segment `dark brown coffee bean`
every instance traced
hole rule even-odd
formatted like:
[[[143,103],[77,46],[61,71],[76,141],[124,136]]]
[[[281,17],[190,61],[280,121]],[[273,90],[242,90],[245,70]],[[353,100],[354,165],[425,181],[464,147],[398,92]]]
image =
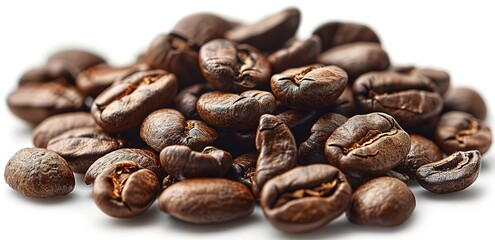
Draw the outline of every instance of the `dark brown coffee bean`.
[[[4,178],[7,184],[13,189],[27,197],[38,198],[43,198],[66,195],[73,191],[75,184],[75,179],[73,173],[68,164],[63,158],[54,152],[45,149],[37,148],[25,148],[16,152],[8,161],[4,171]]]
[[[328,22],[323,24],[313,31],[313,34],[319,36],[321,40],[322,44],[322,52],[332,47],[348,43],[359,42],[369,42],[380,43],[379,37],[377,35],[372,29],[365,25],[355,23],[333,22]]]
[[[447,154],[451,154],[457,151],[479,150],[481,154],[485,154],[491,146],[492,140],[492,136],[490,128],[482,121],[470,114],[464,112],[452,111],[442,115],[435,129],[435,141],[442,150]]]
[[[384,174],[397,166],[405,160],[410,148],[411,143],[409,136],[398,124],[393,117],[384,113],[372,113],[365,115],[356,115],[350,118],[335,130],[326,141],[325,151],[325,155],[331,165],[335,166],[347,174],[354,177],[364,177],[372,175],[379,175]]]
[[[202,72],[207,81],[220,90],[226,92],[231,92],[236,93],[256,88],[263,88],[267,86],[271,75],[270,66],[268,62],[262,54],[255,49],[248,45],[235,43],[224,39],[217,39],[209,42],[202,46],[199,53],[199,61]]]
[[[432,141],[426,138],[416,134],[410,134],[411,146],[409,153],[408,153],[405,161],[394,169],[399,172],[404,173],[410,176],[415,176],[416,170],[423,165],[438,161],[442,158],[442,153],[439,147]]]
[[[106,62],[102,57],[92,52],[87,51],[83,50],[71,49],[73,50],[64,50],[56,53],[49,57],[46,64],[47,69],[51,72],[52,76],[59,78],[61,77],[65,79],[68,83],[74,83],[79,73],[89,68]]]
[[[221,223],[248,216],[253,212],[255,205],[255,201],[249,189],[242,184],[234,181],[218,178],[196,178],[194,179],[187,179],[173,184],[162,192],[158,200],[158,205],[161,211],[167,213],[176,218],[186,222],[197,224],[202,224]]]
[[[67,131],[79,128],[92,127],[97,128],[98,126],[94,120],[93,116],[89,113],[85,112],[75,112],[73,113],[66,113],[54,115],[45,119],[33,130],[32,134],[33,142],[34,146],[42,148],[46,148],[49,141],[53,138]]]
[[[309,138],[300,144],[298,151],[298,165],[307,165],[317,163],[329,163],[324,154],[325,143],[329,136],[341,125],[348,119],[348,118],[336,113],[327,113],[319,118],[314,124],[310,130],[310,134]]]
[[[390,63],[388,55],[384,49],[377,43],[358,42],[356,43],[349,43],[332,48],[322,53],[319,58],[319,63],[327,65],[335,65],[341,68],[347,72],[350,82],[354,81],[358,77],[363,74],[368,72],[385,70],[389,67]]]
[[[446,93],[449,88],[450,84],[450,76],[448,72],[436,69],[426,68],[417,68],[413,66],[395,66],[390,69],[394,71],[401,73],[415,75],[421,75],[426,77],[430,79],[437,87],[440,94],[443,95]]]
[[[347,83],[347,75],[341,68],[334,66],[328,66],[312,65],[314,66],[309,66],[287,70],[279,74],[273,75],[271,79],[271,88],[273,93],[278,100],[290,107],[300,109],[318,109],[329,105],[335,102],[338,97],[342,94]]]
[[[67,80],[62,77],[64,76],[58,76],[50,69],[45,66],[40,67],[32,68],[23,73],[18,82],[18,85],[21,86],[25,84],[33,83],[54,82],[52,81],[67,84]]]
[[[208,145],[212,144],[217,140],[219,136],[216,130],[215,130],[202,121],[198,120],[186,120],[181,113],[173,109],[159,109],[148,115],[141,125],[140,132],[141,139],[149,146],[158,152],[170,145],[185,145],[195,150],[201,150]]]
[[[285,125],[283,121],[272,115],[268,114],[265,114],[261,116],[257,130],[256,141],[256,147],[259,153],[259,156],[257,161],[255,174],[252,179],[252,190],[255,196],[259,197],[262,188],[268,180],[289,170],[296,166],[297,156],[297,148],[294,137],[291,133],[289,128]]]
[[[256,167],[256,163],[258,158],[258,152],[249,152],[238,157],[234,159],[232,164],[227,174],[227,178],[240,182],[247,186],[250,190],[252,188],[252,184],[251,179],[254,175]]]
[[[134,65],[121,67],[113,67],[107,64],[103,63],[92,67],[82,72],[77,76],[76,83],[77,88],[86,96],[96,97],[106,89],[116,82],[123,79],[126,76],[134,72],[148,70],[149,67],[145,64]]]
[[[224,177],[232,164],[232,156],[227,152],[217,148],[210,146],[205,147],[201,152],[193,151],[189,146],[173,145],[164,148],[160,153],[160,161],[161,165],[166,172],[175,179],[180,181],[188,178],[215,177]]]
[[[343,173],[333,166],[320,164],[314,164],[307,166],[297,167],[271,179],[267,182],[263,188],[260,199],[261,207],[266,218],[278,229],[290,233],[300,233],[312,231],[322,227],[342,214],[349,206],[352,190]]]
[[[145,71],[134,73],[106,90],[95,99],[91,108],[91,111],[97,123],[105,130],[111,132],[125,132],[139,126],[147,115],[155,110],[165,106],[173,101],[178,90],[177,81],[174,75],[162,70],[154,70],[150,71]]]
[[[289,110],[275,115],[275,116],[284,122],[290,130],[296,141],[296,144],[300,144],[304,140],[308,138],[310,134],[310,129],[316,121],[318,116],[316,111]]]
[[[481,120],[484,120],[487,114],[487,108],[485,102],[479,93],[473,89],[465,87],[456,87],[458,88],[453,88],[448,91],[447,92],[444,97],[445,100],[444,105],[444,112],[453,111],[460,111],[469,113]]]
[[[260,116],[266,113],[275,113],[275,97],[269,92],[255,90],[251,90],[239,94],[225,93],[217,91],[205,93],[199,99],[197,103],[197,111],[201,118],[210,125],[223,129],[227,129],[236,131],[247,130],[254,128],[257,126]]]
[[[230,22],[216,15],[211,14],[207,13],[200,13],[187,16],[178,21],[169,34],[179,37],[183,39],[194,49],[198,51],[201,46],[207,42],[211,40],[219,38],[223,38],[225,32],[233,27]]]
[[[60,83],[52,82],[46,83],[32,83],[23,85],[13,92],[7,97],[7,103],[9,108],[12,113],[21,119],[35,125],[39,123],[50,116],[62,113],[78,111],[82,109],[84,102],[83,96],[74,88]]]
[[[442,109],[443,100],[436,87],[431,80],[423,76],[417,75],[407,75],[388,71],[386,72],[374,72],[363,75],[356,80],[353,85],[353,91],[356,98],[356,102],[364,112],[384,112],[394,117],[403,128],[410,128],[420,126],[433,120],[439,115]]]
[[[239,43],[246,43],[262,51],[268,51],[277,49],[283,45],[288,40],[295,35],[300,23],[301,15],[299,10],[294,8],[289,8],[266,18],[256,23],[249,25],[241,25],[226,32],[225,36],[226,38]]]
[[[93,191],[93,199],[97,206],[105,213],[110,216],[120,218],[127,218],[134,217],[146,211],[156,199],[160,189],[160,181],[151,170],[142,168],[135,161],[120,161],[108,165],[95,179]]]
[[[79,128],[67,131],[52,139],[48,142],[47,149],[56,152],[68,162],[72,170],[77,173],[85,173],[90,166],[99,158],[106,154],[124,146],[122,139],[113,137],[98,128],[88,127],[90,128]]]
[[[355,115],[356,113],[356,106],[353,94],[352,89],[349,85],[346,85],[345,89],[335,102],[327,107],[322,109],[324,113],[325,112],[330,112],[337,113],[343,115],[347,117],[351,117]]]
[[[204,82],[204,77],[202,76],[198,61],[198,49],[194,49],[187,41],[179,37],[172,35],[159,35],[152,42],[145,55],[145,61],[152,69],[164,69],[174,74],[177,78],[179,87],[182,88],[195,84]]]
[[[279,73],[288,69],[293,68],[300,67],[316,63],[319,55],[321,51],[321,42],[318,36],[314,36],[304,41],[295,41],[287,47],[279,50],[269,55],[268,59],[267,59],[274,73]]]
[[[350,206],[346,213],[347,218],[353,223],[363,225],[387,226],[387,227],[400,225],[409,219],[415,209],[416,203],[415,197],[406,184],[396,178],[390,177],[380,177],[371,180],[359,187],[352,195]]]
[[[97,159],[88,169],[85,174],[84,178],[84,182],[88,185],[92,184],[97,176],[104,170],[107,166],[117,162],[124,161],[133,161],[143,168],[148,169],[155,173],[155,174],[159,180],[164,178],[164,173],[160,164],[158,154],[153,151],[143,149],[131,148],[123,148],[111,152]]]
[[[456,152],[445,158],[439,161],[423,165],[416,170],[416,180],[422,187],[431,192],[438,193],[448,193],[460,191],[465,189],[474,183],[477,178],[478,177],[481,165],[481,155],[479,151],[473,150],[474,151]]]
[[[184,115],[185,118],[190,120],[195,119],[200,119],[196,109],[197,101],[201,95],[207,92],[214,91],[215,89],[211,84],[207,83],[197,84],[185,88],[179,92],[174,101],[175,108]]]

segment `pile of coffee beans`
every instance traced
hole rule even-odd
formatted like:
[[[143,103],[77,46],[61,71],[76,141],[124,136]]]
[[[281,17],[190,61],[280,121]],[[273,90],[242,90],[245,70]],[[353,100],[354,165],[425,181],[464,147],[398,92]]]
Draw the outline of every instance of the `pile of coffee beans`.
[[[221,223],[249,216],[258,204],[268,221],[279,230],[291,233],[309,232],[324,226],[344,213],[350,222],[363,225],[396,226],[408,220],[416,207],[416,199],[407,185],[416,182],[429,192],[444,194],[464,190],[474,183],[479,173],[483,155],[489,150],[492,140],[491,132],[485,121],[487,108],[483,99],[474,89],[451,86],[450,75],[443,70],[394,65],[375,30],[362,24],[332,21],[317,27],[311,37],[296,38],[302,15],[298,9],[288,8],[257,22],[241,23],[214,14],[200,13],[184,17],[167,33],[158,35],[150,44],[148,50],[128,66],[113,66],[97,54],[83,50],[60,51],[50,56],[44,65],[26,71],[7,100],[11,112],[35,127],[32,133],[34,147],[24,148],[13,155],[6,165],[4,176],[9,186],[27,197],[46,198],[69,194],[75,187],[74,173],[84,174],[84,182],[93,186],[93,200],[102,212],[116,218],[130,218],[140,215],[156,202],[160,210],[182,221],[197,224]]]

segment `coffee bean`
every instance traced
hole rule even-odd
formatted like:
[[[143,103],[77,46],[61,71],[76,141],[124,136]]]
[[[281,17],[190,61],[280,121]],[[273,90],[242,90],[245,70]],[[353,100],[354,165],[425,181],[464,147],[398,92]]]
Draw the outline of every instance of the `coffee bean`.
[[[85,173],[90,166],[99,158],[108,153],[123,147],[124,143],[121,139],[113,137],[98,128],[89,127],[85,128],[79,128],[66,131],[60,135],[52,139],[48,142],[47,149],[56,152],[68,162],[72,170],[77,173]]]
[[[55,82],[49,82],[47,83],[32,83],[23,85],[13,92],[8,95],[7,100],[8,106],[11,112],[21,119],[35,125],[39,124],[42,121],[50,116],[62,113],[79,111],[83,108],[84,100],[83,96],[74,88],[70,86]]]
[[[321,25],[313,31],[313,34],[317,36],[321,39],[322,45],[322,51],[325,51],[333,47],[344,44],[348,43],[359,42],[369,42],[380,43],[379,37],[377,35],[371,28],[365,25],[361,24],[345,22],[328,22]]]
[[[160,190],[160,183],[157,177],[151,170],[142,168],[135,162],[131,161],[120,161],[108,165],[95,179],[93,191],[93,199],[97,206],[105,213],[110,216],[120,218],[128,218],[137,216],[147,210],[155,200]]]
[[[439,161],[423,165],[416,170],[416,177],[417,181],[422,187],[431,192],[438,193],[449,193],[463,190],[472,185],[477,178],[478,177],[481,165],[481,155],[479,151],[473,150],[474,151],[456,152],[445,158]]]
[[[401,173],[404,173],[410,176],[415,176],[416,170],[423,165],[438,161],[442,158],[442,153],[439,147],[432,141],[426,138],[416,134],[410,134],[411,146],[410,150],[406,157],[405,161],[395,168],[395,170]]]
[[[395,118],[403,128],[413,128],[422,125],[431,121],[439,115],[442,109],[443,101],[441,96],[437,91],[435,84],[429,79],[423,76],[416,75],[414,76],[389,71],[387,72],[374,72],[363,75],[356,80],[353,85],[353,91],[356,98],[356,102],[364,112],[383,112],[389,114]]]
[[[53,54],[47,61],[46,66],[52,74],[52,76],[59,77],[63,77],[66,81],[70,83],[74,83],[79,73],[89,68],[106,62],[102,57],[94,53],[85,50],[73,49],[65,50]]]
[[[346,121],[348,118],[336,113],[327,113],[319,118],[310,129],[310,136],[303,142],[299,145],[298,154],[298,165],[307,165],[317,163],[329,163],[324,154],[325,143],[329,136],[341,125]]]
[[[340,68],[333,66],[327,66],[313,65],[304,67],[287,70],[279,74],[273,75],[271,79],[271,89],[276,98],[283,103],[290,107],[300,109],[318,109],[332,104],[341,94],[343,92],[347,82],[347,74]]]
[[[66,113],[54,115],[45,119],[33,130],[32,134],[33,142],[34,146],[41,148],[46,148],[48,143],[51,139],[56,137],[67,131],[79,128],[92,127],[97,128],[98,126],[94,120],[93,116],[89,113],[85,112],[76,112],[72,113]]]
[[[175,108],[184,115],[186,119],[194,120],[200,119],[196,109],[197,101],[201,95],[207,92],[214,91],[215,88],[209,83],[204,83],[202,84],[196,84],[185,88],[179,92],[174,101]]]
[[[123,148],[111,152],[97,159],[88,169],[85,174],[84,178],[84,182],[88,185],[92,184],[96,178],[107,166],[117,162],[124,161],[133,161],[143,168],[151,170],[156,175],[159,180],[164,178],[164,173],[160,164],[158,154],[153,151],[144,149],[130,148]]]
[[[158,35],[153,41],[145,54],[145,62],[153,69],[164,69],[174,74],[177,78],[178,85],[181,89],[191,85],[204,82],[204,77],[202,76],[198,61],[198,49],[194,49],[187,41],[177,36],[171,35]]]
[[[478,150],[482,154],[486,153],[490,147],[492,142],[492,136],[490,128],[486,124],[470,114],[464,112],[452,111],[442,115],[435,129],[435,141],[442,150],[447,154],[451,154],[457,151],[461,151]]]
[[[453,111],[460,111],[472,114],[472,115],[481,120],[484,120],[487,114],[487,109],[486,104],[481,95],[475,90],[470,88],[464,87],[451,88],[445,95],[444,98],[445,99],[444,106],[444,112]]]
[[[393,117],[384,113],[372,113],[365,115],[357,115],[350,118],[333,132],[327,140],[325,145],[325,155],[331,165],[335,166],[347,174],[353,177],[364,177],[372,175],[379,175],[384,174],[397,166],[405,160],[410,148],[411,143],[409,136],[398,124]]]
[[[272,178],[289,170],[296,166],[297,156],[297,148],[294,137],[291,133],[289,128],[285,125],[283,121],[274,116],[269,114],[266,114],[261,116],[257,130],[256,141],[256,147],[259,153],[258,159],[256,165],[256,169],[255,174],[252,179],[252,190],[254,195],[258,197],[265,183]]]
[[[356,113],[356,106],[353,94],[352,89],[349,85],[346,85],[342,94],[338,97],[336,101],[327,107],[321,109],[321,112],[326,112],[324,113],[330,112],[337,113],[343,115],[347,117],[351,117],[355,115]]]
[[[227,178],[240,182],[247,186],[250,190],[252,187],[251,177],[254,176],[255,171],[256,167],[256,163],[258,158],[258,152],[249,152],[238,157],[234,159],[232,164],[227,174]]]
[[[322,227],[342,214],[349,206],[352,190],[343,173],[333,166],[320,164],[314,164],[309,166],[297,167],[273,178],[266,183],[262,191],[260,201],[263,212],[266,218],[277,228],[285,232],[292,233],[300,233],[312,231]]]
[[[173,101],[177,92],[177,81],[174,75],[162,70],[154,70],[150,71],[145,71],[134,73],[106,90],[96,98],[91,107],[91,111],[97,123],[105,130],[111,132],[125,132],[139,126],[147,115],[157,109],[165,106]]]
[[[387,53],[378,43],[366,42],[357,42],[355,43],[350,43],[338,46],[321,53],[318,62],[327,65],[335,65],[343,69],[348,74],[350,82],[353,82],[356,78],[365,73],[373,71],[380,71],[385,70],[390,66],[390,61]]]
[[[19,78],[18,83],[19,87],[25,84],[33,83],[54,82],[56,82],[67,84],[67,80],[60,75],[57,75],[57,73],[52,71],[52,70],[45,66],[40,66],[42,67],[38,67],[32,68],[23,73],[23,75]]]
[[[248,25],[241,25],[226,32],[225,37],[230,40],[240,43],[246,43],[262,51],[268,51],[277,49],[281,46],[288,40],[295,35],[300,23],[301,14],[299,10],[295,8],[289,8],[270,16],[256,23]]]
[[[321,42],[318,36],[314,36],[304,41],[296,41],[292,42],[292,44],[285,48],[283,48],[269,55],[268,60],[274,73],[279,73],[288,69],[293,68],[300,67],[316,63],[317,62],[317,58],[321,51]]]
[[[166,108],[157,110],[148,115],[141,125],[140,132],[141,139],[149,146],[158,152],[170,145],[185,145],[195,150],[201,150],[205,147],[214,143],[219,138],[217,131],[212,128],[202,121],[198,120],[186,120],[182,114],[176,110]]]
[[[257,126],[260,116],[266,113],[275,113],[275,97],[269,92],[255,90],[251,90],[239,94],[225,93],[217,91],[205,93],[199,99],[197,103],[197,109],[198,113],[203,120],[209,124],[215,127],[237,131],[246,130],[254,128]]]
[[[201,46],[207,42],[214,39],[223,38],[225,32],[233,27],[230,22],[216,15],[211,14],[207,13],[199,13],[184,17],[179,21],[176,24],[172,29],[170,34],[184,39],[194,50],[195,48],[197,52]]]
[[[295,139],[296,143],[298,144],[309,137],[311,127],[315,122],[317,118],[317,112],[315,111],[288,110],[288,111],[283,112],[276,115],[275,116],[284,122],[290,130]]]
[[[37,198],[45,198],[57,196],[66,195],[73,191],[75,185],[75,181],[73,173],[68,164],[63,158],[54,152],[45,149],[37,148],[24,148],[15,153],[8,161],[4,171],[4,177],[7,184],[16,191],[28,197]]]
[[[254,198],[248,188],[242,184],[234,181],[218,178],[196,178],[192,179],[188,179],[175,183],[162,192],[158,200],[158,205],[161,211],[167,213],[176,218],[189,223],[202,224],[221,223],[248,216],[254,211],[255,204]]]
[[[370,180],[358,188],[352,195],[350,206],[346,213],[347,218],[353,223],[363,225],[388,226],[396,226],[401,224],[408,220],[412,214],[416,205],[416,201],[413,194],[406,184],[395,178],[389,177],[380,177]]]
[[[222,91],[236,93],[253,89],[265,88],[268,84],[269,79],[271,75],[269,63],[259,51],[248,45],[235,43],[224,39],[217,39],[209,42],[202,46],[199,53],[199,61],[202,72],[207,81],[213,85],[218,89]]]
[[[210,146],[205,147],[201,152],[193,151],[189,146],[173,145],[164,148],[160,153],[160,162],[163,169],[175,179],[180,181],[188,178],[213,177],[224,177],[232,164],[232,156],[227,152],[217,148]]]
[[[437,87],[440,94],[443,95],[446,93],[449,88],[450,84],[450,76],[448,72],[436,69],[426,68],[417,68],[413,66],[407,66],[403,67],[396,67],[392,70],[402,73],[414,75],[421,75],[426,77],[430,79]]]

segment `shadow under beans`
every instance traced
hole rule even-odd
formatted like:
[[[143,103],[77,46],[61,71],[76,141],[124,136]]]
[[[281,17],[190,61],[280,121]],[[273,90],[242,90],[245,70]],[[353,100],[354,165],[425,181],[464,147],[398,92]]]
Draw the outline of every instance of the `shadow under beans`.
[[[28,202],[34,204],[50,206],[53,205],[57,205],[64,204],[76,199],[77,197],[75,193],[74,195],[74,192],[69,193],[68,195],[51,197],[45,198],[34,198],[25,196],[20,193],[15,191],[11,189],[8,189],[5,194],[9,194],[10,195],[18,201],[23,201]]]
[[[196,233],[201,234],[208,233],[223,232],[241,227],[245,227],[247,225],[259,222],[263,220],[260,215],[254,213],[249,216],[245,217],[235,220],[222,223],[212,224],[195,224],[184,222],[169,215],[162,212],[163,217],[168,218],[165,222],[173,229],[177,229],[178,231],[182,231],[190,233]]]
[[[143,213],[142,214],[132,218],[116,218],[110,217],[113,218],[109,222],[109,224],[114,226],[127,228],[130,227],[138,227],[143,226],[150,225],[157,221],[157,220],[160,216],[162,213],[158,208],[156,202],[152,205],[152,206]]]
[[[417,193],[417,198],[421,198],[433,200],[438,201],[465,201],[474,200],[480,198],[484,193],[483,189],[479,186],[475,183],[466,189],[463,190],[458,192],[448,193],[443,194],[433,193],[426,190],[426,189]]]

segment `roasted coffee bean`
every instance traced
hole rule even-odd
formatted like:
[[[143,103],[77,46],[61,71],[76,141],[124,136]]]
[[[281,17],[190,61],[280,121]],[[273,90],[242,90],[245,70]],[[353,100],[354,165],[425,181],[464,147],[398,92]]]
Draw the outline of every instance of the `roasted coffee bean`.
[[[417,75],[409,75],[389,71],[385,72],[374,72],[363,75],[356,80],[353,85],[353,91],[356,98],[356,102],[364,112],[383,112],[389,114],[394,117],[401,126],[405,128],[413,128],[422,125],[431,121],[439,115],[442,109],[443,104],[443,100],[434,83],[429,79],[423,76]]]
[[[335,130],[326,141],[325,151],[325,155],[330,164],[337,167],[345,173],[353,177],[364,177],[372,175],[379,175],[384,174],[397,166],[405,160],[410,148],[411,144],[409,136],[399,125],[392,116],[382,113],[371,113],[364,115],[356,115],[350,118]]]
[[[196,109],[197,101],[201,95],[207,92],[214,91],[215,88],[209,83],[205,83],[201,84],[196,84],[185,88],[179,92],[174,101],[175,108],[184,115],[185,118],[191,120],[196,119],[200,119]]]
[[[377,175],[364,177],[359,177],[359,178],[346,175],[347,179],[353,190],[353,191],[357,190],[360,186],[369,181],[375,178],[387,176],[388,177],[392,177],[397,179],[405,183],[406,184],[408,183],[410,178],[407,174],[395,171],[396,170],[391,170],[384,174]]]
[[[307,165],[317,163],[329,163],[324,154],[325,143],[329,136],[341,125],[346,121],[348,118],[336,113],[327,113],[319,118],[310,129],[310,137],[299,145],[298,154],[298,165]]]
[[[296,144],[300,144],[300,143],[308,138],[310,134],[310,129],[316,121],[318,116],[316,111],[307,111],[294,110],[290,110],[283,112],[276,115],[275,116],[284,122],[290,130],[296,141]]]
[[[123,147],[124,143],[122,139],[116,138],[111,136],[107,133],[98,128],[88,127],[86,128],[79,128],[67,131],[49,141],[47,145],[47,149],[56,152],[68,162],[72,170],[77,173],[85,173],[90,166],[99,158],[108,153]]]
[[[337,113],[343,115],[347,117],[351,117],[355,115],[356,113],[356,106],[353,95],[352,88],[348,85],[347,84],[344,90],[334,103],[323,109],[321,109],[325,112],[332,112]]]
[[[324,107],[334,103],[344,90],[347,83],[347,74],[341,68],[334,66],[327,66],[313,65],[304,67],[287,70],[279,74],[273,75],[271,79],[271,88],[273,93],[278,100],[290,107],[300,109],[316,109]]]
[[[268,59],[267,59],[274,73],[279,73],[288,69],[293,68],[304,66],[316,63],[319,55],[321,51],[321,42],[318,36],[314,36],[304,41],[295,41],[287,47],[279,50],[269,55]]]
[[[254,199],[248,188],[242,184],[234,181],[218,178],[197,178],[193,179],[187,179],[176,183],[170,186],[161,193],[158,200],[158,205],[161,211],[167,213],[176,218],[186,222],[197,224],[202,224],[221,223],[248,216],[253,212],[255,205]]]
[[[205,147],[214,143],[218,139],[219,135],[216,130],[215,130],[202,121],[198,120],[186,120],[180,112],[173,109],[159,109],[148,115],[141,125],[140,132],[141,139],[149,146],[158,152],[170,145],[185,145],[195,150],[201,150]]]
[[[426,77],[433,81],[433,82],[437,87],[440,94],[443,95],[446,93],[449,88],[450,84],[450,76],[448,72],[436,69],[426,68],[417,68],[413,66],[406,66],[404,67],[394,67],[393,70],[402,73],[416,75],[421,75]]]
[[[445,99],[444,106],[444,112],[453,111],[460,111],[469,113],[481,120],[484,120],[487,114],[487,108],[485,102],[479,93],[473,89],[465,87],[458,87],[450,89],[445,95],[444,98]]]
[[[198,51],[201,46],[207,42],[211,40],[219,38],[223,38],[225,32],[233,27],[230,22],[216,15],[211,14],[207,13],[198,13],[191,15],[187,16],[178,21],[169,34],[179,37],[183,39],[194,49]]]
[[[85,174],[84,178],[84,182],[88,185],[92,184],[97,176],[104,170],[107,166],[117,162],[124,161],[133,161],[137,163],[140,167],[151,170],[156,175],[159,180],[164,178],[164,173],[160,164],[159,158],[158,154],[153,151],[149,150],[133,148],[123,148],[111,152],[97,159],[88,169]]]
[[[102,57],[92,52],[81,50],[74,49],[72,50],[64,50],[56,53],[49,57],[46,64],[46,68],[51,72],[52,76],[58,78],[63,77],[68,83],[74,83],[79,73],[89,68],[106,62]]]
[[[111,132],[125,132],[139,126],[147,115],[157,109],[165,106],[173,101],[178,90],[177,81],[174,75],[162,70],[154,70],[150,71],[145,71],[134,73],[106,90],[96,98],[91,107],[91,111],[97,123],[105,130]]]
[[[103,63],[92,67],[82,72],[77,76],[76,83],[77,88],[86,96],[96,97],[106,89],[116,82],[120,80],[124,77],[138,71],[148,70],[149,67],[145,64],[134,65],[121,67],[113,67],[105,63]]]
[[[338,46],[321,53],[318,62],[327,65],[335,65],[341,68],[347,72],[350,82],[354,81],[358,77],[363,74],[368,72],[385,70],[389,67],[390,63],[388,55],[384,49],[378,43],[360,42],[355,43],[350,43]]]
[[[258,152],[249,152],[238,157],[234,159],[232,164],[227,174],[227,178],[240,182],[247,186],[250,190],[252,187],[251,177],[254,176],[255,171],[256,167],[256,163],[258,158]]]
[[[71,112],[82,110],[84,103],[84,98],[75,88],[67,85],[55,82],[48,82],[46,83],[31,83],[22,85],[8,96],[7,101],[8,106],[11,112],[21,119],[35,125],[39,123],[50,116],[62,113]]]
[[[260,116],[266,113],[275,113],[275,97],[269,92],[255,90],[251,90],[239,94],[225,93],[217,91],[205,93],[199,99],[197,103],[197,109],[198,113],[203,120],[214,127],[237,131],[248,130],[256,127]]]
[[[51,69],[45,66],[41,66],[43,67],[38,67],[32,68],[28,70],[20,77],[18,81],[18,85],[21,86],[25,84],[34,83],[53,82],[57,82],[67,84],[67,80],[62,77],[64,76],[59,75]]]
[[[67,131],[79,128],[92,127],[97,128],[98,126],[94,120],[93,116],[89,113],[85,112],[76,112],[72,113],[66,113],[54,115],[45,119],[34,129],[32,133],[33,143],[35,147],[46,148],[49,141],[53,138]]]
[[[442,159],[442,153],[439,147],[432,141],[426,138],[416,134],[410,134],[411,146],[409,153],[408,153],[405,161],[395,168],[395,170],[401,173],[404,173],[410,176],[414,176],[417,169],[423,165],[438,161]]]
[[[474,183],[477,178],[478,177],[481,165],[481,155],[478,150],[464,152],[460,151],[456,152],[445,158],[439,161],[423,165],[416,170],[416,180],[422,187],[431,192],[436,193],[448,193],[460,191],[465,189]]]
[[[353,223],[363,225],[387,226],[387,227],[400,225],[409,219],[415,209],[416,203],[414,195],[404,182],[392,177],[380,177],[371,180],[359,187],[352,195],[350,206],[346,213],[347,218]]]
[[[95,179],[93,191],[93,199],[97,206],[105,213],[110,216],[120,218],[127,218],[134,217],[146,211],[156,199],[160,189],[160,181],[151,170],[143,168],[133,161],[120,161],[108,165]]]
[[[482,121],[470,114],[464,112],[452,111],[442,115],[435,129],[435,141],[442,150],[447,154],[451,154],[457,151],[479,150],[481,154],[485,154],[491,146],[492,140],[492,136],[490,128]]]
[[[267,87],[271,75],[270,66],[268,62],[262,54],[255,49],[248,45],[235,43],[224,39],[217,39],[209,42],[202,46],[199,53],[199,62],[204,78],[221,91],[236,93],[256,88],[258,89]]]
[[[158,69],[164,69],[174,74],[177,78],[179,87],[182,88],[195,84],[205,82],[201,72],[198,61],[198,49],[195,49],[187,43],[187,41],[179,37],[172,35],[158,35],[153,41],[145,54],[145,61],[151,68]]]
[[[240,43],[246,43],[262,51],[268,51],[280,48],[285,42],[295,35],[300,23],[301,15],[300,11],[295,8],[289,8],[266,18],[256,23],[248,25],[241,25],[226,32],[225,37],[230,40]]]
[[[290,233],[300,233],[312,231],[322,227],[342,214],[349,206],[352,190],[343,173],[333,166],[320,164],[313,164],[313,165],[298,167],[273,178],[267,182],[263,188],[260,199],[261,207],[266,218],[278,229]]]
[[[272,115],[268,114],[265,114],[261,116],[257,130],[256,141],[256,147],[259,153],[254,176],[252,178],[252,190],[255,196],[259,197],[261,190],[267,181],[274,177],[283,173],[295,167],[297,159],[297,147],[294,138],[289,129],[283,121]]]
[[[321,39],[322,45],[322,52],[336,46],[348,43],[359,42],[369,42],[380,43],[379,37],[377,35],[372,29],[365,25],[355,23],[333,22],[328,22],[323,24],[314,30],[313,34],[317,36]]]
[[[52,151],[40,148],[24,148],[15,153],[8,161],[4,171],[4,179],[9,186],[18,192],[28,197],[37,198],[43,198],[66,195],[73,191],[75,184],[75,179],[73,173],[68,164],[61,156]]]
[[[160,161],[161,165],[166,172],[175,179],[180,181],[189,178],[212,177],[224,177],[232,164],[232,156],[227,152],[217,148],[210,146],[205,147],[201,152],[193,151],[189,146],[173,145],[164,148],[160,153]]]

